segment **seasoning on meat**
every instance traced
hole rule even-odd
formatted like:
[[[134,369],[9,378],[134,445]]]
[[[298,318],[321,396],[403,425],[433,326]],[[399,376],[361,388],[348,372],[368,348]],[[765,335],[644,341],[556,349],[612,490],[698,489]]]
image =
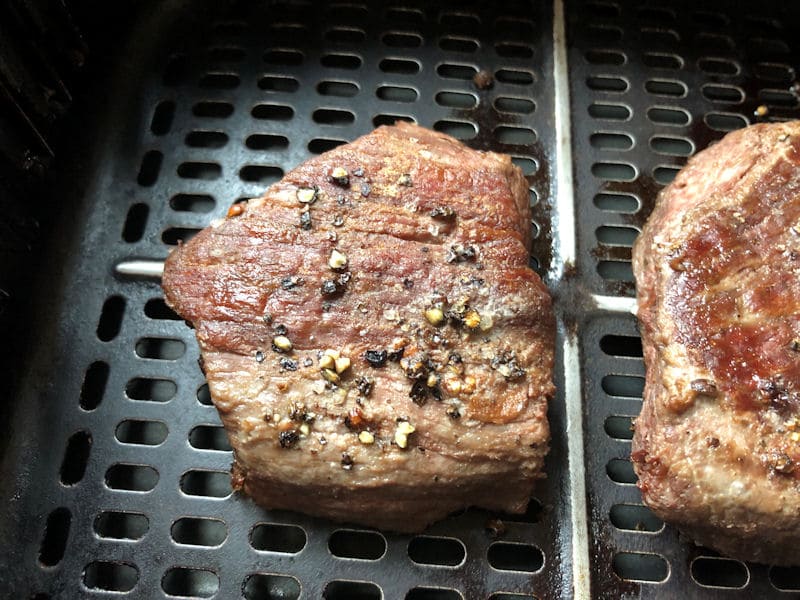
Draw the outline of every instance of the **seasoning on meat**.
[[[552,374],[555,323],[548,291],[528,263],[531,238],[528,182],[509,156],[472,150],[446,135],[404,123],[384,128],[314,158],[286,174],[260,198],[250,199],[241,214],[204,230],[171,253],[165,264],[163,283],[168,304],[195,327],[211,395],[233,447],[237,488],[268,509],[291,510],[393,531],[418,532],[431,523],[472,504],[502,513],[523,513],[542,470],[548,443],[547,404],[553,393]],[[493,365],[493,356],[513,356]]]

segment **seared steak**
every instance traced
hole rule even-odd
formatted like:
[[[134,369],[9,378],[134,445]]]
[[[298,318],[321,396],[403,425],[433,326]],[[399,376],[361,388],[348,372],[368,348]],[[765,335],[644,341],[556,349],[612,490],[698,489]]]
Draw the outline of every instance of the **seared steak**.
[[[800,283],[800,122],[753,126],[727,135],[723,140],[694,157],[661,194],[654,211],[632,250],[647,375],[642,412],[636,421],[632,455],[644,500],[661,519],[674,524],[697,542],[739,559],[778,564],[800,564]]]
[[[386,127],[302,164],[259,198],[232,207],[226,219],[216,222],[169,256],[162,281],[169,305],[195,326],[211,394],[234,448],[233,481],[259,504],[399,531],[419,531],[432,522],[469,505],[517,513],[525,510],[548,447],[547,403],[553,392],[554,318],[548,291],[528,265],[530,218],[527,182],[508,156],[471,150],[452,138],[414,125]]]

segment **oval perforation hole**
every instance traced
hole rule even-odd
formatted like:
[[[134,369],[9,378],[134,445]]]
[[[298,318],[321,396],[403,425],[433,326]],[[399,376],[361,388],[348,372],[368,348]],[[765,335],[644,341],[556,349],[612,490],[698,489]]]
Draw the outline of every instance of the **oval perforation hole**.
[[[234,46],[216,46],[208,49],[208,56],[212,61],[227,62],[240,62],[246,57],[246,53],[243,48]]]
[[[473,53],[477,51],[479,47],[479,43],[475,40],[470,38],[450,36],[442,36],[439,40],[439,47],[443,50],[453,52]]]
[[[267,186],[278,181],[283,177],[284,173],[280,167],[265,165],[246,165],[239,171],[239,176],[242,181],[257,183]]]
[[[254,118],[266,120],[290,120],[294,115],[294,109],[290,106],[275,104],[268,104],[262,103],[253,107],[251,113]]]
[[[533,545],[517,543],[503,542],[495,542],[490,545],[487,554],[487,560],[492,567],[499,570],[531,572],[535,572],[541,569],[544,563],[544,556],[541,550]]]
[[[441,120],[434,123],[434,129],[441,132],[461,140],[468,140],[474,138],[477,134],[477,126],[471,123],[463,121],[445,120]]]
[[[175,313],[171,308],[169,308],[163,298],[154,298],[147,301],[144,308],[144,312],[146,316],[153,319],[178,321],[182,320],[180,316]]]
[[[180,178],[203,180],[209,181],[218,179],[222,173],[222,169],[220,165],[216,163],[206,162],[185,162],[178,165],[177,172]]]
[[[627,60],[625,55],[621,52],[609,50],[590,50],[585,53],[586,60],[591,64],[598,65],[618,66],[625,64]]]
[[[203,131],[199,130],[190,132],[185,136],[185,144],[190,147],[194,147],[214,149],[224,147],[229,140],[228,135],[223,132],[217,131]]]
[[[442,11],[439,17],[439,23],[448,28],[476,31],[480,29],[481,21],[477,15],[466,12],[446,11]]]
[[[591,171],[594,176],[609,181],[633,181],[636,177],[636,171],[634,167],[626,163],[606,162],[600,162],[592,164]]]
[[[226,524],[222,520],[204,517],[182,517],[174,522],[171,527],[170,533],[173,540],[179,544],[209,547],[214,547],[219,546],[226,540],[228,532]]]
[[[790,50],[788,45],[782,40],[771,38],[756,37],[749,39],[747,44],[750,55],[759,55],[763,57],[771,57],[784,54],[789,54]]]
[[[701,58],[698,62],[698,67],[706,73],[717,75],[733,76],[739,74],[741,70],[740,66],[735,62],[731,60],[720,58]]]
[[[200,232],[200,229],[194,228],[171,227],[162,232],[161,239],[164,244],[171,245],[176,245],[187,242]]]
[[[86,371],[80,394],[79,404],[82,409],[89,411],[93,410],[99,406],[104,394],[109,373],[109,367],[107,363],[100,361],[95,361]]]
[[[634,140],[630,135],[622,133],[608,132],[601,132],[590,135],[590,142],[593,147],[603,150],[625,151],[633,148]]]
[[[383,114],[377,114],[373,119],[373,125],[376,127],[383,125],[391,125],[399,121],[403,121],[408,122],[415,123],[415,121],[412,117],[405,115]]]
[[[315,138],[310,141],[307,147],[309,151],[315,154],[321,154],[342,145],[346,144],[347,140],[319,138]]]
[[[737,87],[729,85],[717,84],[704,84],[701,89],[703,96],[709,100],[716,102],[734,104],[738,104],[744,101],[745,96],[744,91]]]
[[[99,340],[106,342],[113,340],[119,333],[121,327],[125,309],[125,299],[120,296],[112,296],[106,300],[103,306],[97,328],[96,333]]]
[[[253,549],[260,551],[294,554],[300,552],[305,546],[307,542],[307,536],[305,531],[299,526],[273,523],[260,523],[253,528],[250,534],[250,544]]]
[[[334,43],[349,44],[357,44],[363,42],[366,38],[366,34],[364,30],[352,27],[332,27],[326,31],[324,35],[326,40]]]
[[[356,581],[332,580],[324,588],[322,596],[324,600],[383,600],[383,594],[381,590],[375,583]]]
[[[219,577],[211,570],[183,567],[173,567],[166,571],[161,581],[161,587],[164,592],[173,596],[208,598],[213,596],[219,591]]]
[[[300,596],[301,588],[298,580],[293,577],[271,574],[254,574],[247,577],[243,586],[243,595],[248,600],[297,600]]]
[[[75,485],[83,479],[90,455],[92,440],[90,433],[86,431],[77,431],[68,440],[60,470],[60,476],[61,482],[65,485]]]
[[[684,64],[683,59],[678,55],[669,53],[651,52],[645,52],[642,57],[643,63],[648,67],[652,68],[677,70],[682,68]]]
[[[661,165],[654,168],[653,171],[653,178],[658,184],[667,185],[672,182],[680,170],[680,166]]]
[[[602,210],[607,211],[625,213],[634,213],[638,211],[640,207],[640,203],[637,197],[631,194],[615,193],[599,193],[594,196],[593,200],[596,207]]]
[[[708,28],[716,29],[717,28],[722,28],[730,24],[730,20],[725,14],[711,11],[699,10],[692,13],[692,20],[699,25]]]
[[[39,551],[39,560],[41,564],[48,567],[52,567],[58,564],[62,559],[66,549],[71,523],[71,514],[69,510],[63,507],[59,507],[52,511],[48,516]]]
[[[519,43],[503,42],[495,43],[495,50],[498,56],[505,58],[514,58],[527,59],[532,58],[534,53],[532,48],[527,45]]]
[[[212,406],[213,404],[211,398],[209,389],[208,384],[202,384],[198,389],[196,395],[198,401],[201,405],[208,406]]]
[[[633,484],[637,482],[637,477],[633,469],[632,463],[627,459],[611,459],[606,466],[606,471],[609,478],[616,483],[625,484]]]
[[[626,92],[629,88],[629,84],[624,78],[604,75],[600,76],[589,76],[586,80],[587,87],[593,90],[605,92],[620,93]]]
[[[534,79],[533,73],[516,69],[503,68],[496,71],[495,75],[495,79],[500,82],[505,84],[520,85],[529,85],[533,83]]]
[[[531,129],[522,127],[502,125],[495,128],[493,133],[497,141],[505,144],[518,145],[530,145],[536,143],[536,133]]]
[[[463,596],[457,591],[453,589],[425,587],[414,587],[405,595],[405,600],[463,600]]]
[[[343,126],[351,124],[355,121],[355,114],[348,110],[334,109],[317,109],[312,114],[312,118],[314,122],[321,124],[339,126]]]
[[[612,524],[619,529],[640,532],[657,532],[663,529],[664,523],[659,519],[646,507],[642,505],[620,504],[615,504],[610,511],[610,519]]]
[[[788,84],[792,82],[795,78],[795,71],[790,65],[782,63],[762,62],[754,65],[754,74],[760,79],[767,81]]]
[[[416,61],[408,59],[392,58],[384,58],[379,64],[379,68],[382,72],[389,73],[407,75],[413,75],[418,73],[421,68],[420,64]]]
[[[733,39],[727,35],[717,34],[706,32],[701,32],[696,36],[694,45],[698,49],[708,52],[719,52],[726,53],[731,51],[735,48]]]
[[[137,540],[142,538],[149,530],[149,520],[147,516],[143,514],[118,511],[104,511],[95,518],[93,527],[96,534],[102,538],[129,540]]]
[[[638,9],[637,14],[639,18],[644,21],[652,21],[660,24],[665,23],[675,22],[677,18],[675,13],[672,9],[655,6],[645,6]]]
[[[631,417],[617,416],[608,416],[604,422],[604,429],[607,435],[612,438],[618,440],[631,440],[633,436],[632,421]]]
[[[289,141],[287,137],[281,135],[267,134],[252,134],[246,140],[246,146],[252,150],[267,151],[277,151],[282,150],[288,147]]]
[[[650,79],[645,82],[645,90],[649,93],[655,95],[678,97],[684,97],[687,95],[688,89],[684,83],[676,80],[672,80]]]
[[[688,112],[682,109],[663,107],[651,107],[647,112],[647,116],[650,121],[657,124],[672,126],[684,126],[689,124],[690,120],[690,116]]]
[[[471,80],[479,70],[473,66],[448,63],[442,63],[437,68],[437,73],[440,77],[454,79],[467,80]]]
[[[361,530],[337,530],[329,537],[328,544],[329,550],[334,556],[365,560],[378,560],[385,554],[387,546],[385,538],[380,534],[376,532]]]
[[[612,567],[617,576],[624,580],[658,582],[666,580],[669,570],[667,562],[660,556],[655,554],[651,554],[627,552],[621,552],[614,555],[612,562]]]
[[[594,1],[585,3],[585,7],[589,14],[595,17],[604,18],[614,18],[620,16],[621,10],[618,4],[611,2]]]
[[[631,247],[639,233],[638,230],[632,227],[620,226],[600,226],[595,231],[598,242],[605,245],[612,246]]]
[[[185,81],[188,64],[188,57],[185,55],[179,55],[170,56],[163,73],[162,81],[167,86],[175,86]]]
[[[224,498],[230,495],[232,491],[230,479],[230,474],[226,472],[203,470],[190,470],[181,475],[180,488],[184,494],[192,496],[198,496],[214,498]]]
[[[135,587],[139,576],[138,570],[134,565],[122,562],[94,561],[87,565],[83,573],[83,583],[89,590],[100,590],[114,592],[129,592]]]
[[[626,261],[601,260],[597,266],[597,273],[604,279],[614,281],[634,282],[634,280],[631,263]]]
[[[342,97],[353,97],[358,93],[359,89],[358,85],[352,82],[338,81],[322,81],[317,84],[317,91],[320,95]]]
[[[648,45],[653,46],[659,45],[664,46],[673,47],[682,40],[680,36],[674,29],[668,29],[649,27],[642,27],[641,31],[643,39],[647,40]]]
[[[174,101],[168,100],[163,100],[157,105],[154,111],[150,127],[152,133],[159,136],[164,135],[169,132],[173,121],[176,106]]]
[[[265,75],[259,79],[258,84],[259,89],[270,92],[293,93],[299,88],[299,83],[296,79],[287,76],[271,75]]]
[[[362,59],[358,56],[353,54],[331,53],[321,57],[320,61],[323,66],[329,68],[352,70],[358,69],[362,64]]]
[[[519,167],[523,172],[523,174],[527,176],[535,174],[538,170],[538,163],[534,159],[525,157],[516,156],[512,156],[512,163]],[[535,190],[529,190],[531,194],[535,194]],[[531,206],[535,205],[535,202],[531,205]]]
[[[436,103],[442,106],[464,109],[470,109],[475,107],[479,101],[474,95],[466,93],[446,91],[443,91],[436,94],[435,99]]]
[[[122,232],[122,239],[128,243],[133,243],[141,240],[145,230],[149,213],[149,208],[147,204],[143,203],[135,203],[128,210]]]
[[[466,550],[464,546],[459,540],[452,538],[425,536],[417,536],[411,540],[408,546],[408,556],[414,562],[420,564],[454,567],[462,564],[466,557]]]
[[[132,400],[162,402],[166,402],[172,399],[177,393],[177,386],[173,381],[164,379],[140,378],[135,378],[128,381],[125,390],[126,396]]]
[[[657,153],[672,156],[681,156],[679,157],[690,156],[694,151],[694,146],[690,140],[683,138],[664,136],[655,136],[649,140],[649,144],[652,150]]]
[[[601,387],[609,396],[642,399],[644,386],[644,377],[625,375],[606,375],[601,381]]]
[[[391,32],[383,35],[381,39],[384,44],[391,47],[410,48],[415,48],[421,46],[423,41],[422,37],[417,34],[409,32]]]
[[[215,101],[202,101],[204,102],[199,102],[194,105],[192,111],[195,116],[209,118],[226,118],[232,115],[234,111],[233,105],[227,102]]]
[[[606,354],[611,356],[632,357],[637,357],[641,358],[643,356],[642,343],[640,338],[635,336],[611,335],[605,335],[600,340],[599,344],[602,351]]]
[[[189,434],[189,442],[192,447],[205,450],[227,451],[231,451],[231,447],[227,436],[223,427],[214,425],[199,425],[191,430]]]
[[[142,445],[148,445],[152,446],[162,444],[168,435],[168,428],[163,422],[146,420],[132,419],[127,419],[120,422],[117,426],[115,432],[115,436],[118,441],[125,444]]]
[[[122,463],[117,463],[108,468],[105,475],[105,482],[107,487],[114,490],[121,490],[137,492],[148,492],[155,488],[159,479],[159,474],[152,466]]]
[[[590,116],[596,119],[609,120],[618,120],[622,121],[630,119],[632,113],[630,108],[625,105],[601,103],[595,102],[588,107],[588,112]]]
[[[423,12],[418,9],[403,7],[392,7],[385,10],[385,21],[391,23],[418,26],[423,25],[425,18]]]
[[[535,103],[530,100],[522,98],[506,97],[499,97],[495,99],[494,104],[495,109],[501,112],[516,114],[529,114],[534,112],[535,108]]]
[[[263,56],[263,61],[269,65],[280,66],[297,66],[303,63],[304,56],[300,51],[287,49],[270,49],[265,52]]]
[[[782,108],[795,108],[798,104],[798,97],[793,93],[789,91],[769,89],[761,89],[758,95],[763,102],[770,106]]]
[[[206,73],[201,78],[199,82],[199,87],[207,89],[234,89],[240,85],[240,79],[238,75],[231,73]]]
[[[620,27],[605,25],[598,25],[590,24],[586,26],[586,37],[596,44],[601,45],[615,44],[621,40],[623,36],[623,31]]]
[[[771,567],[769,571],[769,578],[771,583],[778,589],[784,591],[800,591],[800,566],[798,567]]]
[[[749,125],[749,121],[744,116],[734,113],[723,113],[709,112],[704,116],[704,120],[708,127],[717,131],[727,132],[746,127]]]
[[[149,150],[143,157],[139,172],[137,176],[137,182],[142,186],[149,187],[155,184],[158,178],[163,159],[163,155],[160,151],[154,150]]]
[[[185,353],[186,347],[184,342],[176,339],[168,338],[145,337],[138,340],[136,344],[135,351],[138,357],[162,360],[175,360],[181,357]]]
[[[417,100],[418,96],[418,92],[413,88],[397,86],[387,85],[378,87],[376,91],[376,96],[382,100],[397,102],[413,102]]]
[[[691,562],[691,576],[699,584],[706,587],[727,588],[742,588],[747,584],[749,577],[748,569],[743,563],[730,559],[715,557],[698,557]]]

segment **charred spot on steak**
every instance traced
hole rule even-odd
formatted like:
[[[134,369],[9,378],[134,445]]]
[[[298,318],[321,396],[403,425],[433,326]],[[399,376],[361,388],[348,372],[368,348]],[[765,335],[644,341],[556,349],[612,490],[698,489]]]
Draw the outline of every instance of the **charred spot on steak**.
[[[279,437],[279,443],[281,447],[286,449],[291,448],[297,443],[300,438],[299,430],[294,429],[288,429],[280,432]]]
[[[447,206],[437,206],[432,208],[429,214],[432,218],[436,219],[447,220],[453,220],[456,216],[456,212],[451,208]]]
[[[287,276],[282,278],[280,282],[281,286],[283,290],[291,290],[304,284],[304,278],[294,275],[291,276]]]
[[[477,250],[475,246],[471,244],[456,244],[451,245],[445,257],[445,261],[448,263],[458,263],[475,260],[477,256]]]
[[[405,347],[402,347],[396,350],[389,351],[387,355],[387,359],[391,362],[399,362],[403,357],[405,351]]]
[[[354,462],[353,458],[347,453],[343,453],[341,459],[341,465],[344,470],[350,470],[353,468]]]
[[[307,231],[312,229],[312,219],[310,211],[305,211],[301,212],[300,217],[300,228]]]
[[[359,376],[355,381],[356,388],[361,396],[367,397],[371,394],[374,385],[374,381],[364,376]]]
[[[262,351],[259,350],[255,352],[255,360],[259,363],[263,362],[265,357]]]
[[[409,395],[413,402],[419,406],[426,405],[429,389],[424,380],[416,380],[412,385]]]
[[[388,352],[385,350],[367,350],[364,354],[365,359],[372,367],[379,368],[385,366],[388,358]]]
[[[279,361],[280,366],[283,370],[292,372],[297,371],[298,367],[297,361],[286,357],[282,357]]]

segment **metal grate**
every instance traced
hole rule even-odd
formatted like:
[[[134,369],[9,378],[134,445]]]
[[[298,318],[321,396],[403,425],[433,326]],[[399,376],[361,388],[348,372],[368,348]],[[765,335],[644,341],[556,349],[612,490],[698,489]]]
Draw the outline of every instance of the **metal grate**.
[[[136,57],[107,89],[113,129],[97,133],[104,160],[87,174],[86,219],[72,223],[75,247],[56,313],[43,326],[43,347],[22,396],[18,428],[28,427],[26,444],[14,439],[17,478],[25,471],[24,502],[14,504],[2,523],[8,540],[20,535],[27,543],[5,551],[18,568],[2,584],[20,598],[132,597],[265,598],[404,598],[420,600],[471,598],[558,598],[569,592],[569,563],[559,556],[569,549],[557,523],[570,520],[560,499],[566,484],[553,461],[525,516],[500,515],[474,510],[455,515],[418,536],[400,536],[330,523],[291,513],[265,511],[231,492],[228,470],[233,457],[199,369],[194,333],[164,305],[157,282],[114,275],[114,265],[129,258],[164,258],[170,249],[225,213],[232,202],[257,195],[301,161],[371,131],[377,125],[405,118],[464,139],[471,146],[510,153],[529,178],[536,242],[532,265],[544,273],[550,268],[550,162],[553,154],[550,7],[519,2],[501,6],[361,3],[285,4],[223,10],[211,2],[188,9],[169,2],[135,26],[125,56]],[[557,403],[553,410],[554,452],[561,450],[561,418]],[[478,89],[472,78],[483,69],[495,79],[490,89]]]
[[[756,107],[766,105],[768,120],[800,118],[800,105],[791,88],[796,79],[797,42],[788,25],[796,20],[796,7],[767,3],[752,4],[675,2],[658,4],[629,1],[574,1],[567,2],[574,153],[576,157],[575,182],[580,275],[592,294],[632,297],[631,246],[652,208],[656,195],[690,156],[731,130],[757,121]],[[580,331],[582,355],[592,361],[583,381],[588,505],[593,588],[600,597],[740,597],[775,598],[796,597],[800,589],[800,568],[773,568],[734,561],[683,540],[642,505],[630,461],[631,419],[639,414],[644,378],[641,343],[633,316],[599,312],[584,316]]]
[[[629,461],[631,419],[639,412],[644,371],[635,320],[630,314],[592,308],[592,299],[631,297],[630,248],[658,193],[688,156],[732,129],[753,120],[756,107],[765,103],[771,119],[798,116],[797,98],[791,92],[798,49],[790,28],[798,11],[777,2],[712,9],[682,0],[667,5],[629,1],[567,0],[568,65],[553,65],[553,6],[547,3],[293,2],[223,8],[210,2],[165,2],[131,26],[123,68],[97,87],[109,110],[87,134],[92,154],[76,141],[75,156],[93,155],[63,185],[77,200],[74,211],[57,231],[49,268],[41,276],[39,316],[30,334],[35,346],[14,411],[0,477],[11,483],[0,532],[6,541],[0,562],[0,590],[15,598],[129,597],[465,599],[520,600],[570,597],[585,586],[572,534],[581,530],[580,502],[570,480],[575,463],[585,462],[589,527],[588,563],[593,597],[795,597],[800,591],[800,570],[738,563],[686,543],[642,506]],[[529,177],[535,237],[532,263],[556,293],[560,320],[556,380],[559,393],[549,412],[554,439],[544,480],[523,517],[472,510],[451,517],[417,536],[392,535],[289,513],[263,510],[231,492],[228,471],[232,455],[197,364],[198,353],[193,334],[165,305],[157,282],[115,274],[114,265],[133,258],[161,259],[238,200],[254,196],[301,161],[397,119],[408,119],[459,137],[474,147],[509,152]],[[556,197],[554,72],[570,79],[572,132],[578,264],[559,279],[559,234],[574,224],[561,222]],[[584,456],[567,456],[567,408],[581,398],[564,396],[574,383],[582,394]],[[482,69],[493,75],[493,87],[479,90],[472,79]],[[571,362],[571,342],[577,338],[581,364]]]

